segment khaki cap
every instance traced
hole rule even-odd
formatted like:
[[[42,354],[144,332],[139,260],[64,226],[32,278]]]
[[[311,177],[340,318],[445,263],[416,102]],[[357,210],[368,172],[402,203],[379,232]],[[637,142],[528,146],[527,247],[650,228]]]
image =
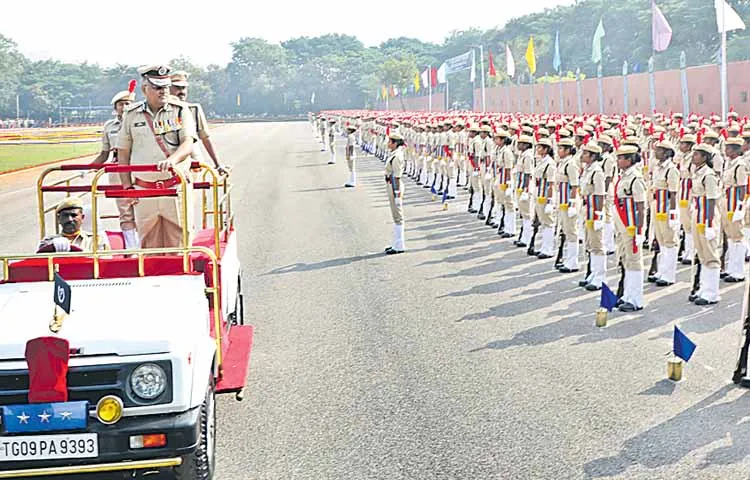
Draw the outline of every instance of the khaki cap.
[[[669,142],[665,140],[666,141],[660,141],[655,144],[655,148],[661,148],[666,150],[670,150],[674,152],[676,151],[675,147]]]
[[[112,97],[111,104],[114,105],[119,101],[126,100],[131,102],[135,100],[135,93],[128,90],[124,90],[117,93]]]
[[[713,155],[717,153],[716,149],[712,146],[707,144],[701,144],[697,146],[696,146],[694,150],[695,151],[702,151],[709,154],[709,155]]]
[[[494,137],[498,137],[505,138],[509,136],[508,132],[503,129],[498,129],[496,133],[495,131]]]
[[[533,137],[532,137],[528,135],[522,135],[518,138],[517,143],[525,143],[533,146],[535,142]]]
[[[403,136],[399,133],[398,132],[394,132],[390,134],[389,137],[392,140],[403,140]]]
[[[185,71],[174,71],[170,76],[171,81],[171,85],[179,87],[187,87],[189,84],[188,80],[189,76],[189,73]]]
[[[550,147],[551,148],[552,147],[552,143],[550,138],[545,138],[547,137],[543,138],[540,138],[537,143],[537,145],[541,145]]]
[[[603,150],[600,146],[595,143],[591,142],[589,142],[583,146],[583,150],[586,151],[594,153],[600,154],[604,151]]]
[[[575,145],[574,141],[570,138],[563,138],[556,144],[559,146],[563,146],[572,147]]]
[[[66,210],[71,209],[83,209],[83,205],[82,200],[78,197],[67,197],[58,204],[56,208],[56,213]]]
[[[744,141],[740,138],[736,137],[731,137],[733,138],[728,138],[725,142],[726,145],[742,146],[744,145]]]
[[[616,155],[625,155],[636,154],[638,153],[638,149],[636,146],[632,145],[622,145],[616,150]]]
[[[601,144],[604,144],[612,146],[613,145],[613,141],[611,137],[610,136],[605,134],[601,134],[598,139],[597,142]]]
[[[697,137],[693,134],[684,134],[680,139],[680,143],[696,143]]]

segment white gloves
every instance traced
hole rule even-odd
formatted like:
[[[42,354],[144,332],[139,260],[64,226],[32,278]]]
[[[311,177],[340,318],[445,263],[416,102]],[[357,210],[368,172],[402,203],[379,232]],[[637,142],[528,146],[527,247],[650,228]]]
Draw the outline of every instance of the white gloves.
[[[742,222],[745,216],[744,209],[741,203],[740,203],[734,213],[733,212],[732,222]]]
[[[547,214],[552,214],[554,210],[554,208],[552,204],[551,203],[547,203],[545,206],[544,212]]]
[[[71,245],[68,239],[64,237],[56,237],[52,239],[52,243],[54,246],[56,252],[70,252],[70,247]]]
[[[520,199],[522,201],[527,201],[529,200],[529,196],[528,192],[525,191],[521,194]]]
[[[669,217],[668,224],[670,228],[675,229],[680,227],[680,217],[679,210],[670,210],[668,213]]]
[[[715,228],[711,227],[706,227],[705,232],[705,237],[707,241],[711,241],[717,238],[717,232]]]
[[[575,218],[577,215],[577,211],[575,208],[571,207],[569,207],[567,211],[567,214],[569,218]]]
[[[477,177],[479,176],[479,172],[477,171],[473,171],[472,174],[473,177]]]
[[[594,230],[597,231],[601,231],[603,228],[604,222],[601,220],[595,220],[593,224]]]
[[[642,246],[646,239],[645,235],[640,234],[636,234],[635,237],[635,242],[638,247]]]

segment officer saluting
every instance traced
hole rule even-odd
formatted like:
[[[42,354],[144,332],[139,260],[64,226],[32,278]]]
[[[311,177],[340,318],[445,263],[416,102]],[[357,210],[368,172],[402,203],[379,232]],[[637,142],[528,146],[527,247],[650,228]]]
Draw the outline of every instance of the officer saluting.
[[[143,80],[142,90],[146,99],[131,105],[123,115],[122,126],[117,142],[118,160],[121,165],[158,164],[160,172],[121,173],[121,183],[125,189],[141,189],[174,188],[180,184],[180,179],[169,170],[178,169],[188,178],[189,162],[184,161],[190,158],[197,136],[195,122],[187,104],[181,102],[169,94],[171,67],[164,65],[151,65],[137,69]],[[177,247],[182,243],[182,212],[180,199],[165,197],[134,200],[136,225],[143,248]],[[192,187],[188,185],[181,195],[188,195],[188,205],[192,204],[190,200]],[[192,230],[192,216],[188,207],[188,235]]]
[[[387,146],[388,151],[385,163],[385,178],[387,189],[390,208],[394,224],[393,242],[391,246],[385,249],[385,254],[397,254],[401,253],[405,250],[403,217],[403,184],[401,180],[404,166],[404,141],[402,136],[397,131],[390,134]]]

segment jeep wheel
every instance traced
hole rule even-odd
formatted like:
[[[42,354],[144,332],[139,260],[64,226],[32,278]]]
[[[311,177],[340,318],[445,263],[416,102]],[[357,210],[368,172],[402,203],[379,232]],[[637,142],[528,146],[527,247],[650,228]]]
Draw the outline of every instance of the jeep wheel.
[[[182,458],[183,462],[179,467],[175,467],[174,476],[175,480],[210,480],[213,478],[215,469],[215,438],[216,422],[215,399],[213,380],[210,380],[209,387],[204,402],[201,408],[200,423],[201,421],[199,442],[195,452]]]

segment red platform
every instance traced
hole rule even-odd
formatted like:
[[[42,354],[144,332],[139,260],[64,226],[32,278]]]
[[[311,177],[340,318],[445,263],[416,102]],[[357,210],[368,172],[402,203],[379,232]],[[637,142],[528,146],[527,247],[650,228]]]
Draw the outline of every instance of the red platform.
[[[238,392],[244,388],[249,370],[249,360],[252,347],[254,330],[253,326],[249,325],[236,325],[231,327],[229,334],[229,345],[224,351],[226,356],[223,359],[223,377],[217,382],[216,389],[216,393],[225,393]]]

